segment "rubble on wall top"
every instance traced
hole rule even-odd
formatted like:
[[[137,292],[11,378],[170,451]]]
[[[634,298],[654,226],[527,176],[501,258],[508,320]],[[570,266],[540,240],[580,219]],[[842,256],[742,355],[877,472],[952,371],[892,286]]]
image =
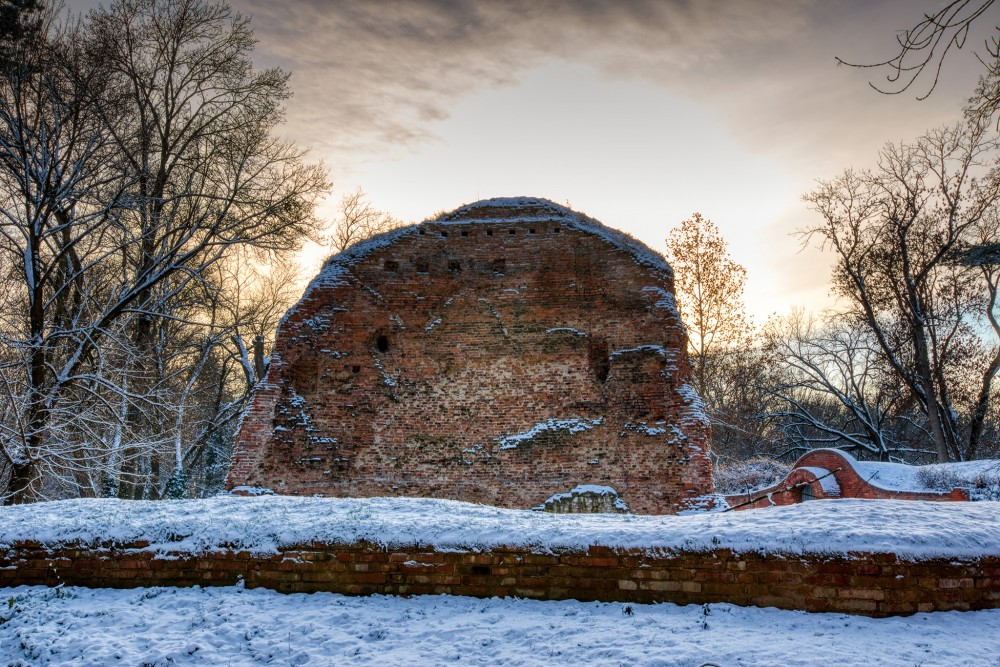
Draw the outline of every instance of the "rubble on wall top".
[[[403,237],[413,234],[430,225],[450,225],[486,223],[557,222],[566,227],[595,235],[610,245],[628,253],[637,263],[663,273],[668,280],[673,278],[673,270],[662,255],[627,233],[606,226],[595,219],[546,199],[530,197],[503,197],[487,199],[464,205],[452,211],[421,223],[398,228],[361,241],[328,258],[319,273],[306,288],[303,298],[307,298],[314,288],[349,284],[351,273],[350,267],[379,250],[393,244]],[[282,322],[297,309],[293,308],[283,317]]]
[[[461,207],[424,223],[447,224],[541,222],[560,222],[571,228],[594,234],[610,244],[629,253],[637,263],[662,271],[672,278],[674,272],[662,255],[627,233],[607,226],[595,219],[546,199],[522,196],[484,199]]]
[[[462,206],[450,212],[442,214],[432,222],[447,223],[519,221],[527,219],[534,220],[554,220],[576,221],[586,217],[568,208],[545,199],[529,197],[502,197],[482,200]]]

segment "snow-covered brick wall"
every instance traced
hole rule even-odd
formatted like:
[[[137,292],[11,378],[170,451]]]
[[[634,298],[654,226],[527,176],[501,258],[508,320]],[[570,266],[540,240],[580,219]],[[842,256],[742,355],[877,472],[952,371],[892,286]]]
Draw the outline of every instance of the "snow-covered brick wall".
[[[683,516],[561,515],[487,507],[445,500],[388,498],[344,500],[266,496],[154,503],[111,500],[79,500],[0,508],[0,586],[68,584],[104,587],[222,585],[264,586],[287,592],[330,591],[351,594],[439,594],[695,604],[715,602],[876,615],[905,614],[921,611],[993,608],[1000,606],[1000,503],[940,503],[905,501],[824,501],[748,512]]]
[[[690,387],[684,329],[673,301],[673,272],[659,254],[626,235],[550,201],[520,197],[477,202],[430,221],[375,237],[332,257],[280,325],[273,362],[240,426],[228,486],[264,487],[281,494],[346,497],[407,496],[450,498],[527,510],[580,484],[613,487],[633,513],[671,513],[712,492],[707,423],[701,401]]]

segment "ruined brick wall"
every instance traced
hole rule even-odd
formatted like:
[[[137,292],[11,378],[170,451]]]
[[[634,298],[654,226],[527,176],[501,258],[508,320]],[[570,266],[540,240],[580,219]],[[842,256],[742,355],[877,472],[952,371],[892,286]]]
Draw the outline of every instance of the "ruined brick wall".
[[[731,508],[742,510],[794,504],[810,499],[851,498],[890,500],[970,501],[969,492],[961,487],[942,492],[899,490],[876,486],[870,479],[864,479],[852,463],[853,457],[843,451],[832,449],[818,449],[806,453],[797,460],[786,478],[768,487],[753,490],[748,493],[726,495],[725,500]]]
[[[632,511],[650,514],[676,511],[712,490],[707,421],[690,384],[684,330],[674,304],[672,270],[658,254],[619,232],[545,200],[509,199],[475,203],[433,221],[391,232],[331,258],[280,327],[268,376],[258,387],[238,434],[228,486],[268,487],[280,493],[335,496],[421,496],[457,499],[515,508],[531,508],[582,483],[613,487]]]
[[[398,547],[392,551],[373,545],[339,545],[313,544],[285,547],[275,554],[255,554],[244,551],[155,554],[146,543],[91,545],[46,545],[17,542],[0,552],[0,588],[27,585],[70,585],[121,588],[160,586],[230,586],[241,580],[249,587],[264,587],[283,592],[331,592],[352,595],[388,594],[393,595],[444,594],[483,597],[509,597],[687,604],[721,603],[879,616],[903,615],[926,611],[1000,608],[1000,558],[905,560],[890,554],[856,554],[845,556],[737,554],[727,550],[658,554],[596,546],[583,550],[538,554],[519,548],[498,548],[479,552],[455,551],[439,552],[427,547]]]

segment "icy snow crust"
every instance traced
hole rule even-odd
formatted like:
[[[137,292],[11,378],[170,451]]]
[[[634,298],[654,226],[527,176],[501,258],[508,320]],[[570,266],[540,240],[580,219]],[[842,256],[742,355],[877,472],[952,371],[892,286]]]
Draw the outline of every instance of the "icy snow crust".
[[[431,546],[441,550],[487,550],[500,547],[525,547],[540,552],[579,550],[595,545],[659,552],[729,550],[737,552],[844,555],[853,552],[891,552],[912,560],[937,557],[968,558],[1000,555],[1000,502],[954,503],[907,501],[836,500],[738,512],[672,516],[606,515],[561,515],[490,507],[455,501],[415,498],[332,499],[273,496],[250,498],[223,496],[202,500],[145,502],[110,499],[78,499],[0,508],[0,549],[25,540],[51,545],[149,542],[151,551],[196,553],[226,549],[244,549],[259,553],[274,553],[279,547],[311,543],[350,544],[363,541],[387,547]]]

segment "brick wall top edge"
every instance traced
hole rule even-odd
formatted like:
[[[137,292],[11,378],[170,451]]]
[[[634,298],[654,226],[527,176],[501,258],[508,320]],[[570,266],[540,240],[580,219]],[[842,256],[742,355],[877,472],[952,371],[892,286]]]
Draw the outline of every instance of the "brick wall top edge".
[[[588,548],[557,548],[538,550],[516,546],[498,546],[486,549],[466,548],[454,548],[440,549],[424,544],[397,543],[384,545],[366,542],[355,543],[325,542],[302,543],[281,545],[275,550],[265,549],[248,549],[236,544],[219,545],[215,548],[196,551],[170,549],[170,544],[128,543],[104,541],[97,543],[75,542],[40,543],[35,540],[4,545],[7,558],[16,558],[19,551],[42,551],[54,555],[67,551],[83,551],[98,554],[105,552],[150,553],[156,557],[175,558],[190,558],[216,553],[248,553],[254,557],[279,556],[289,552],[310,551],[377,553],[403,552],[417,554],[438,553],[557,556],[585,556],[638,557],[653,560],[669,560],[689,558],[703,559],[710,556],[713,560],[786,561],[829,563],[862,561],[880,564],[910,563],[940,566],[975,565],[981,567],[1000,567],[1000,556],[983,556],[972,558],[940,557],[918,558],[883,552],[850,552],[846,554],[833,554],[748,551],[744,552],[727,549],[689,550],[658,548],[645,549],[610,547],[595,545]]]

